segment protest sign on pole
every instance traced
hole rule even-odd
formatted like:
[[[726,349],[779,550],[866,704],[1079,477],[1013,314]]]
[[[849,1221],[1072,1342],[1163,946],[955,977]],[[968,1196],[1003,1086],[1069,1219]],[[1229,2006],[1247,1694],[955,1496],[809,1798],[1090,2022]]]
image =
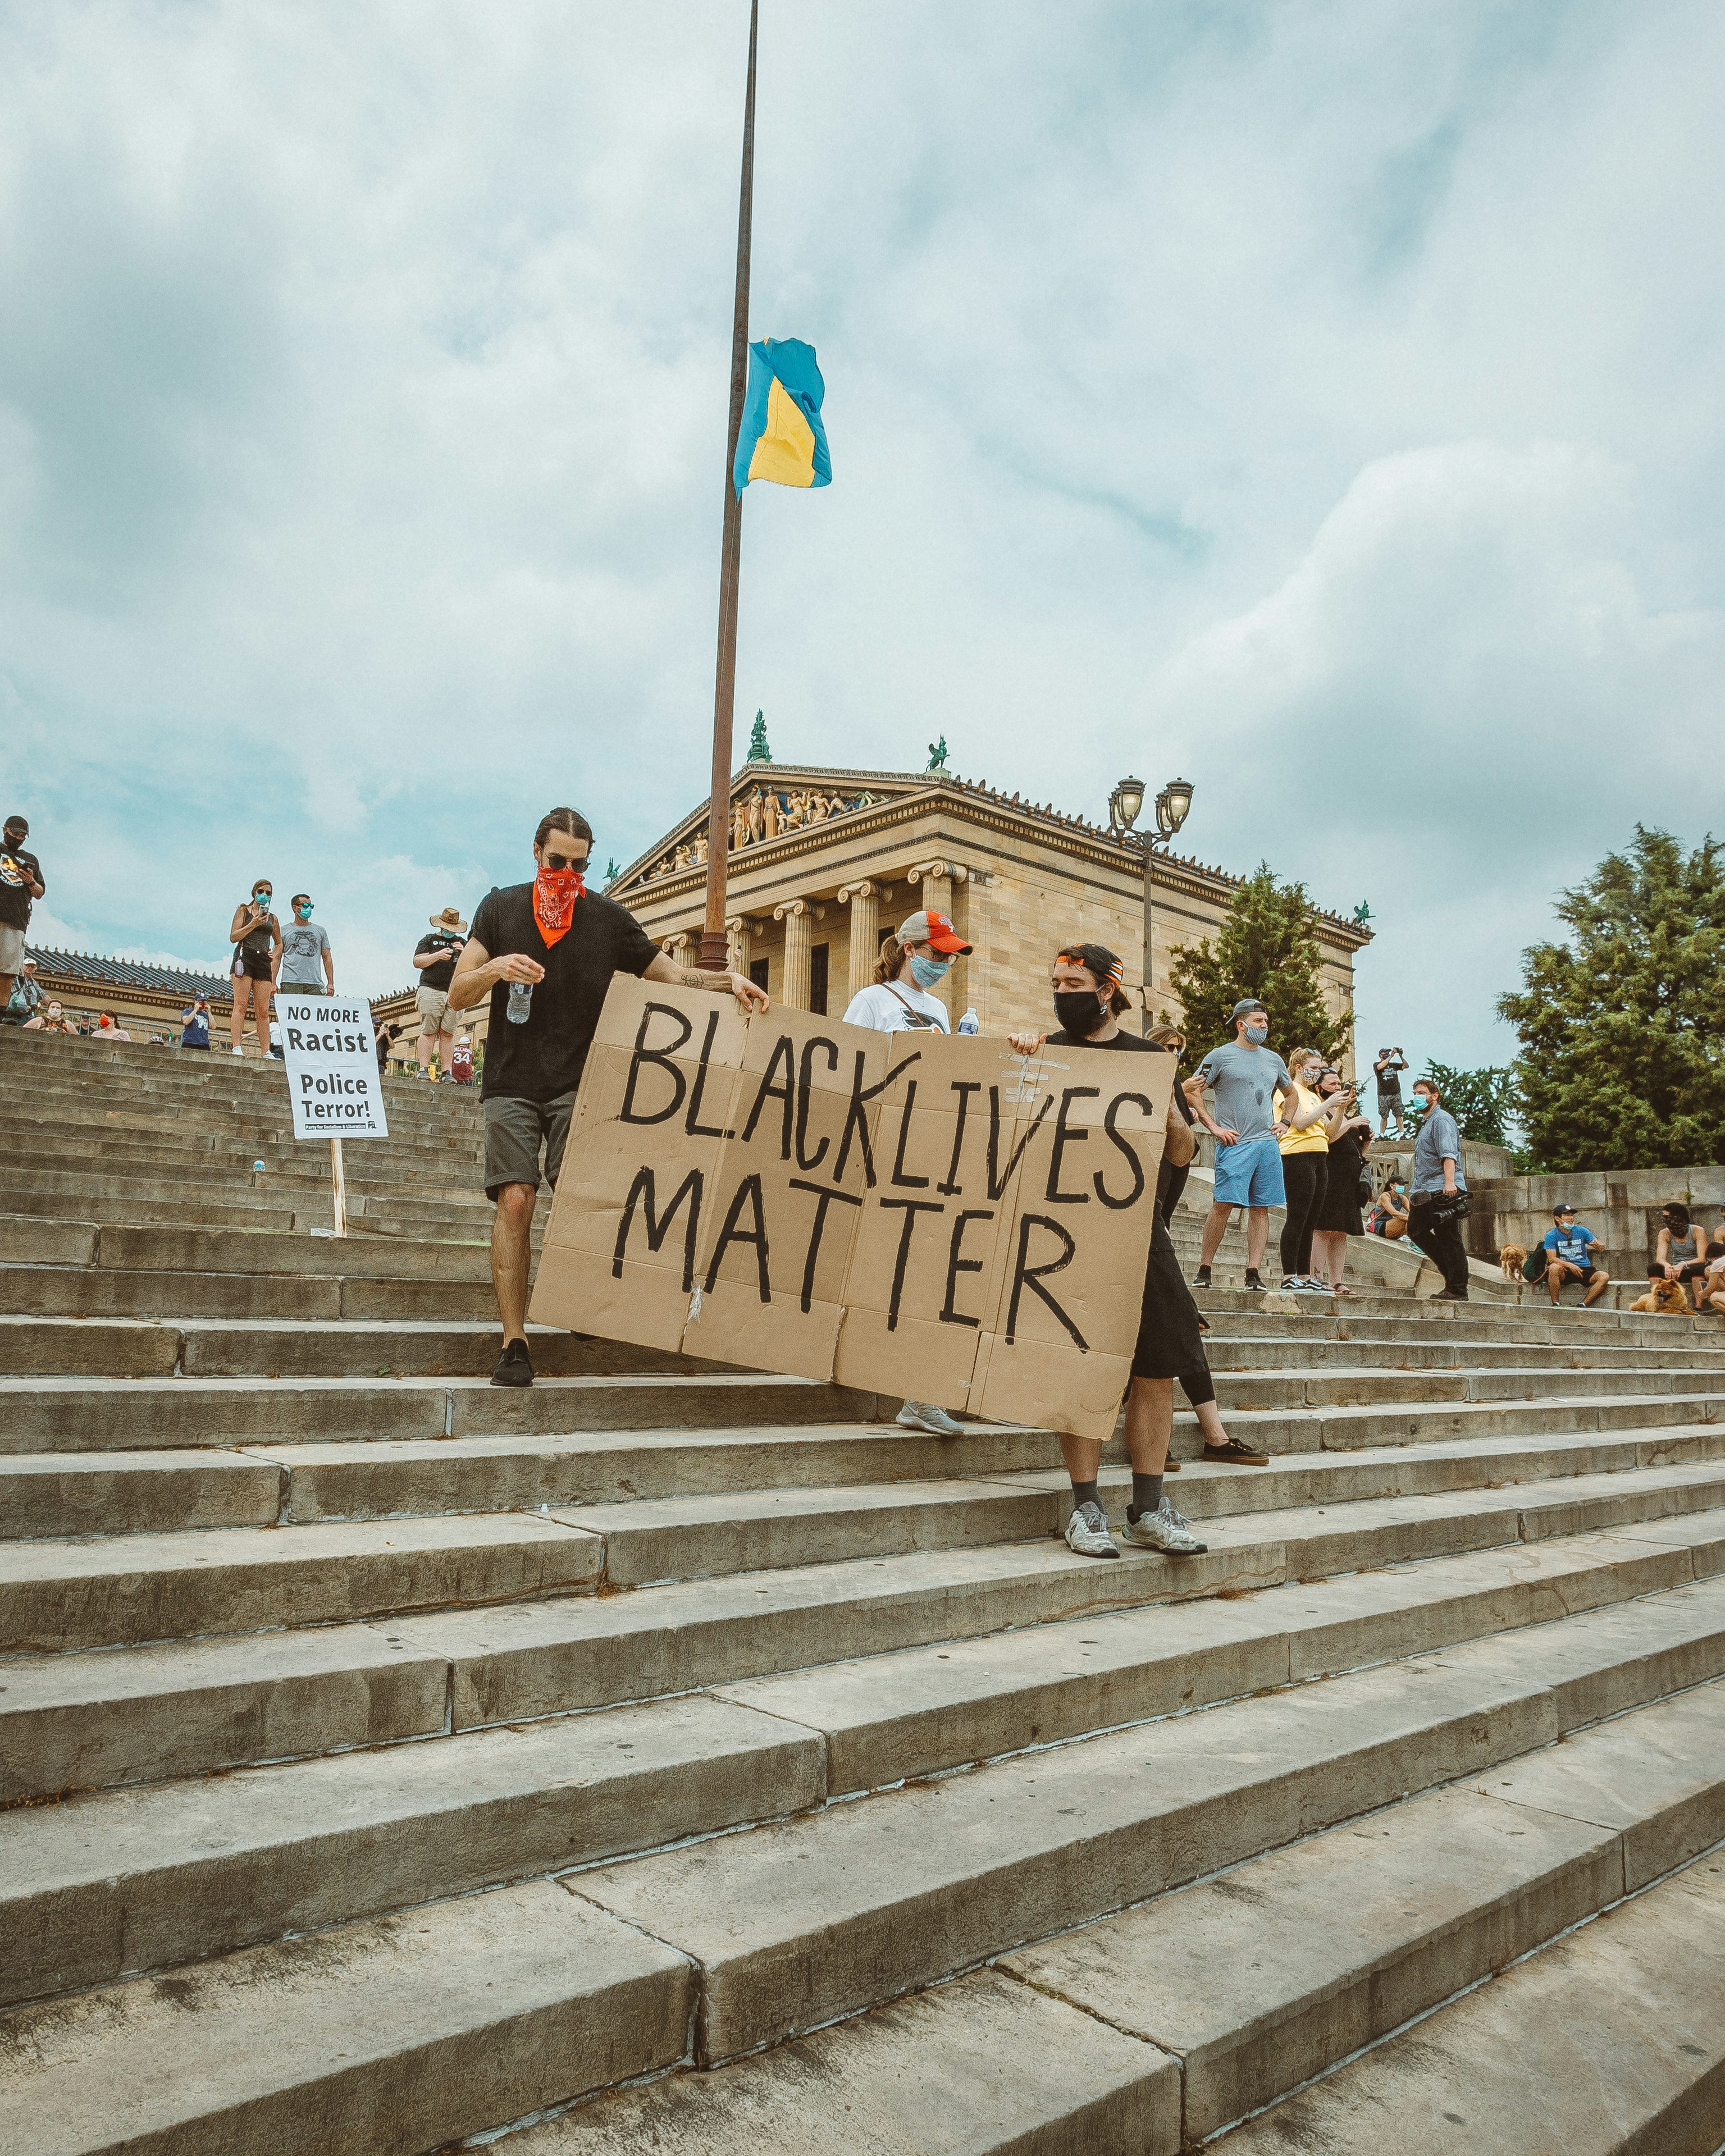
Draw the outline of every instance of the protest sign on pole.
[[[328,998],[288,996],[277,999],[275,1014],[280,1025],[295,1139],[327,1138],[331,1143],[336,1235],[346,1235],[345,1173],[341,1147],[345,1137],[387,1137],[388,1130],[369,1005]]]
[[[1102,1436],[1111,1431],[1136,1342],[1173,1059],[1065,1050],[1023,1059],[1002,1041],[915,1031],[886,1035],[784,1008],[746,1020],[730,999],[619,976],[609,988],[578,1096],[531,1306],[535,1322],[932,1402],[972,1414]]]

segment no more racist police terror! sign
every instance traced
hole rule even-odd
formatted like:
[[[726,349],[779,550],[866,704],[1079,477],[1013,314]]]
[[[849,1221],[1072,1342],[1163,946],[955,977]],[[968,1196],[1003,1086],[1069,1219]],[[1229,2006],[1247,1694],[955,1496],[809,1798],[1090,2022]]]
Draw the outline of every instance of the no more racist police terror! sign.
[[[300,998],[290,994],[276,1001],[274,1013],[280,1025],[295,1139],[388,1136],[369,1006],[325,998]]]
[[[916,1030],[883,1034],[785,1008],[745,1020],[731,998],[617,976],[610,986],[578,1092],[530,1311],[536,1322],[1100,1438],[1112,1433],[1137,1332],[1173,1058],[1054,1048],[1025,1060],[1001,1041]]]

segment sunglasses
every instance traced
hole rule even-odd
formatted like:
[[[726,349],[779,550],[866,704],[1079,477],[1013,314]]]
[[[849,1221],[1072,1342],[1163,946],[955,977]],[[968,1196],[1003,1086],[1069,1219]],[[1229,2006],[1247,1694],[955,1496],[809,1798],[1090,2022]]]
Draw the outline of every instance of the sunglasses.
[[[543,850],[544,865],[554,872],[572,870],[578,872],[584,871],[590,858],[590,852],[584,852],[578,855],[562,854],[548,842]]]

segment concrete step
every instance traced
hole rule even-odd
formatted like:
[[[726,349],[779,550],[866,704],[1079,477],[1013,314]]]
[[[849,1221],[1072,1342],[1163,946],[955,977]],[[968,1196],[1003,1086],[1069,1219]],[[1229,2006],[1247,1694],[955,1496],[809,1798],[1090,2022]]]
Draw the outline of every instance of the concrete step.
[[[1000,1960],[972,1975],[711,2071],[665,2076],[506,2138],[508,2156],[619,2156],[649,2147],[665,2156],[752,2156],[760,2148],[818,2156],[840,2110],[859,2146],[970,2151],[1115,2149],[1173,2156],[1512,1961],[1606,1909],[1667,1866],[1693,1858],[1717,1826],[1725,1762],[1717,1703],[1704,1691],[1653,1705],[1466,1783],[1416,1796]],[[1441,2098],[1420,2076],[1421,2106],[1358,2143],[1362,2156],[1432,2148],[1439,2107],[1468,2096],[1473,2060]],[[1331,2149],[1332,2112],[1302,2109],[1326,2083],[1267,2115],[1285,2123],[1262,2144],[1232,2136],[1219,2146]],[[1532,2147],[1509,2107],[1462,2148],[1509,2153]],[[1557,1761],[1561,1784],[1535,1797],[1522,1777]],[[1522,2047],[1494,2032],[1491,2048],[1513,2076]],[[1717,1892],[1723,1872],[1709,1860],[1681,1874]],[[976,2030],[999,2051],[984,2075],[969,2056]],[[1666,2045],[1666,2061],[1681,2061],[1687,2027]],[[1397,2085],[1380,2074],[1374,2092],[1381,2102]],[[1613,2024],[1614,2003],[1599,1999],[1601,2026]]]
[[[486,1242],[360,1239],[258,1231],[244,1233],[161,1224],[95,1224],[0,1214],[0,1227],[12,1265],[87,1266],[149,1272],[215,1272],[429,1280],[485,1283],[490,1280]]]
[[[93,2156],[123,2147],[197,2156],[241,2149],[331,2156],[403,2156],[667,2066],[685,2053],[692,1973],[682,1958],[548,1881],[538,1881],[243,1953],[161,1980],[144,1979],[0,2017],[0,2097],[19,2147],[38,2156]]]
[[[878,1396],[799,1378],[715,1370],[696,1377],[656,1373],[542,1378],[531,1388],[495,1387],[485,1378],[0,1378],[0,1452],[126,1450],[249,1441],[285,1443],[312,1439],[439,1438],[446,1435],[543,1434],[674,1427],[692,1430],[809,1422],[872,1421],[879,1410]]]
[[[0,1265],[0,1309],[18,1315],[88,1318],[146,1318],[180,1324],[188,1320],[344,1321],[348,1322],[483,1323],[490,1326],[495,1342],[496,1304],[488,1276],[467,1281],[259,1271],[189,1271],[105,1269],[89,1264]]]
[[[1725,1867],[1716,1855],[1686,1868],[1547,1948],[1226,2136],[1216,2145],[1229,2156],[1281,2156],[1291,2148],[1323,2150],[1327,2156],[1383,2156],[1386,2150],[1455,2147],[1481,2150],[1553,2148],[1569,2156],[1713,2156],[1725,2119],[1725,2056],[1718,2017],[1717,1938],[1725,1914]]]
[[[1406,1795],[1486,1769],[1599,1718],[1688,1685],[1699,1634],[1714,1662],[1725,1640],[1725,1584],[1712,1583],[1679,1595],[1589,1614],[1365,1671],[1000,1760],[969,1773],[908,1785],[736,1835],[600,1866],[582,1876],[583,1896],[691,1957],[702,1970],[696,2052],[706,2064],[792,2035]]]
[[[248,1324],[184,1317],[172,1323],[121,1318],[0,1316],[0,1370],[10,1375],[136,1377],[356,1376],[490,1376],[501,1339],[495,1313],[487,1322],[306,1322],[260,1312]],[[694,1376],[721,1367],[684,1356],[530,1326],[528,1335],[538,1376],[592,1375],[656,1371]]]
[[[216,1779],[101,1793],[0,1815],[0,1904],[10,1943],[0,1983],[8,2001],[54,1994],[370,1915],[723,1828],[818,1802],[824,1785],[819,1738],[724,1701],[696,1697],[542,1723],[530,1730],[490,1732],[260,1768]]]
[[[1725,1568],[1725,1517],[1707,1512],[1414,1562],[1377,1573],[1270,1588],[1249,1597],[1168,1604],[1169,1594],[1199,1592],[1193,1568],[1136,1557],[1103,1573],[1054,1548],[989,1553],[987,1569],[932,1554],[891,1567],[854,1563],[738,1580],[700,1596],[687,1585],[530,1611],[546,1656],[569,1645],[578,1609],[593,1620],[561,1676],[527,1654],[488,1661],[464,1627],[406,1619],[0,1662],[0,1804],[423,1734],[455,1727],[598,1707],[705,1685],[825,1728],[834,1787],[956,1767],[991,1753],[1170,1712],[1709,1578]],[[1003,1606],[1024,1614],[1029,1628],[995,1639]],[[764,1578],[771,1608],[750,1607]],[[1119,1614],[1101,1614],[1099,1585]],[[1211,1589],[1229,1577],[1209,1568]]]
[[[402,1611],[597,1591],[604,1546],[597,1537],[546,1516],[516,1514],[304,1526],[289,1531],[227,1528],[0,1543],[0,1654],[38,1654],[287,1625],[326,1624]]]

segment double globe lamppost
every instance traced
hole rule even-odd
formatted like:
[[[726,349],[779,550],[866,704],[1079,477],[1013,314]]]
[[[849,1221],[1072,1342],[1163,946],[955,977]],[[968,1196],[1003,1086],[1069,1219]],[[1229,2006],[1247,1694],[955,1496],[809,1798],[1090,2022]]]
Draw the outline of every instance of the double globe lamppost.
[[[1157,829],[1153,834],[1134,829],[1144,806],[1145,783],[1128,776],[1117,783],[1109,798],[1110,831],[1126,845],[1143,855],[1142,940],[1143,1009],[1140,1030],[1147,1034],[1154,1023],[1153,952],[1153,860],[1157,851],[1165,851],[1188,818],[1194,790],[1191,782],[1178,778],[1169,781],[1157,795],[1154,804]]]

